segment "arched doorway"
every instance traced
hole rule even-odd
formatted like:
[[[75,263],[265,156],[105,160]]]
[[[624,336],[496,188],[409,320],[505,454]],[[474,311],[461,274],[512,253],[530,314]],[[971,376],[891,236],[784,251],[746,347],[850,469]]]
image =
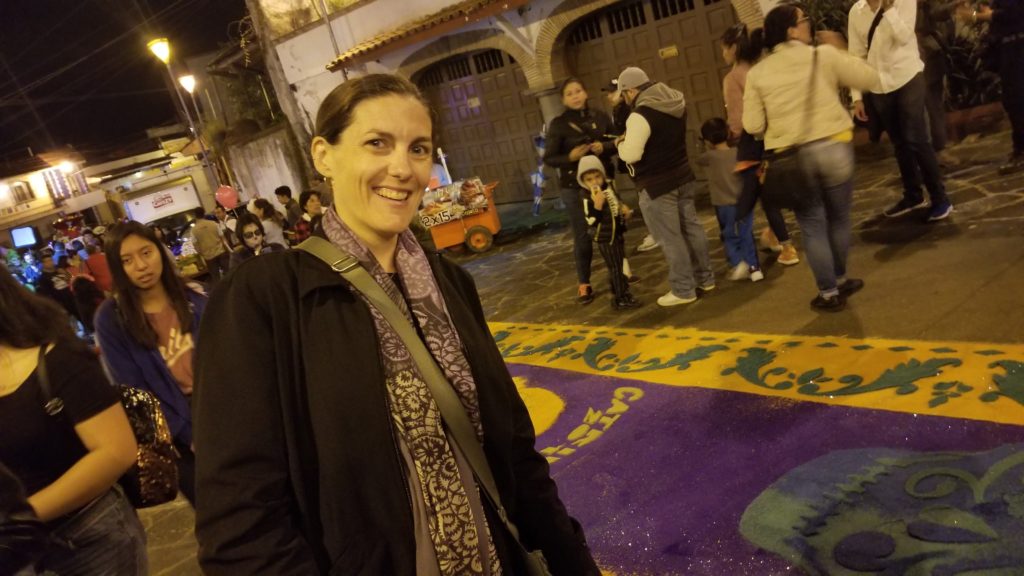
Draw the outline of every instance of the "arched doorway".
[[[530,173],[536,169],[537,160],[532,139],[540,131],[543,121],[537,99],[527,94],[528,84],[520,66],[509,54],[499,50],[485,50],[451,57],[434,64],[415,75],[414,80],[438,114],[436,133],[439,145],[448,156],[448,164],[454,179],[478,176],[485,182],[500,180],[494,201],[501,203],[532,200]]]
[[[693,151],[699,126],[707,119],[724,114],[722,80],[728,69],[721,58],[718,39],[736,20],[731,4],[725,0],[628,0],[593,13],[572,24],[564,34],[564,70],[584,81],[591,94],[591,105],[609,112],[607,103],[598,91],[628,66],[640,66],[655,81],[659,81],[684,92],[689,116],[688,140]]]

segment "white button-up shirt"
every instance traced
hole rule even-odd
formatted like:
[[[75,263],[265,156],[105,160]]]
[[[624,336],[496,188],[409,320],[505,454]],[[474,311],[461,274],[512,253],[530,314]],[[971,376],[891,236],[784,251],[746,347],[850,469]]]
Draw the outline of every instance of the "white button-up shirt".
[[[875,32],[870,51],[868,51],[868,35],[877,11],[872,10],[867,0],[860,0],[850,9],[848,23],[849,53],[854,56],[866,59],[868,63],[878,71],[881,77],[882,93],[890,93],[902,87],[924,69],[924,64],[920,56],[915,30],[917,10],[917,0],[896,0],[891,8],[886,11]],[[854,101],[862,99],[861,91],[853,89],[852,94]]]

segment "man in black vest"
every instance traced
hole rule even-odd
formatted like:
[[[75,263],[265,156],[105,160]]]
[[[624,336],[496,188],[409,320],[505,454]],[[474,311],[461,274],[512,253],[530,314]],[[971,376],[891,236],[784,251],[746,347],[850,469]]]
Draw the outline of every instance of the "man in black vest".
[[[629,67],[619,75],[618,84],[624,99],[633,109],[627,120],[625,134],[616,141],[619,157],[627,164],[630,174],[640,189],[639,204],[654,240],[661,246],[669,267],[670,291],[658,299],[659,306],[671,306],[693,303],[697,297],[697,289],[706,292],[715,288],[715,282],[709,259],[707,239],[694,205],[696,182],[688,161],[686,145],[686,112],[684,95],[662,83],[652,82],[641,68]]]

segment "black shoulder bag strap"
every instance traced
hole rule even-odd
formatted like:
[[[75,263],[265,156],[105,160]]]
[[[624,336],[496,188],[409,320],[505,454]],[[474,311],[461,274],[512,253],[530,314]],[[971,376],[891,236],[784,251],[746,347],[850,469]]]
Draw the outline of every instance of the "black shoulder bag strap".
[[[872,22],[871,26],[869,30],[867,41],[867,52],[869,52],[873,41],[874,36],[879,25],[884,15],[885,10],[880,6]]]
[[[379,311],[400,337],[414,359],[439,409],[451,435],[471,466],[484,494],[493,506],[497,514],[521,550],[530,576],[543,576],[549,573],[542,555],[539,551],[529,552],[521,542],[518,529],[508,516],[502,504],[490,467],[474,429],[460,399],[405,315],[363,267],[355,257],[338,248],[323,238],[312,236],[295,247],[318,258],[340,274],[356,290],[363,294],[375,309]]]
[[[49,416],[55,416],[63,410],[64,405],[62,400],[58,397],[54,397],[48,377],[46,365],[46,354],[48,345],[45,343],[39,347],[36,375],[45,400],[44,409]]]

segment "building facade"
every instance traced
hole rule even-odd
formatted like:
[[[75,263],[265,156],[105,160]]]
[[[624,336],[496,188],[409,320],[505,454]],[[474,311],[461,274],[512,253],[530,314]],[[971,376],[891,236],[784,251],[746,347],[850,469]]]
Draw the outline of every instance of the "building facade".
[[[583,0],[469,0],[455,3],[443,0],[401,2],[397,0],[345,1],[250,0],[250,9],[262,26],[261,37],[272,45],[280,78],[274,86],[287,85],[293,112],[311,134],[318,105],[327,93],[345,79],[374,72],[399,73],[412,79],[426,94],[438,114],[439,145],[447,154],[453,178],[479,176],[486,181],[499,180],[497,202],[527,201],[533,197],[530,176],[538,164],[532,139],[562,110],[557,87],[568,76],[580,78],[588,89],[591,107],[609,110],[600,90],[626,66],[640,66],[654,79],[683,91],[688,102],[690,144],[696,144],[696,129],[710,117],[724,114],[721,79],[727,71],[717,43],[723,32],[740,20],[758,26],[763,9],[757,0]]]

